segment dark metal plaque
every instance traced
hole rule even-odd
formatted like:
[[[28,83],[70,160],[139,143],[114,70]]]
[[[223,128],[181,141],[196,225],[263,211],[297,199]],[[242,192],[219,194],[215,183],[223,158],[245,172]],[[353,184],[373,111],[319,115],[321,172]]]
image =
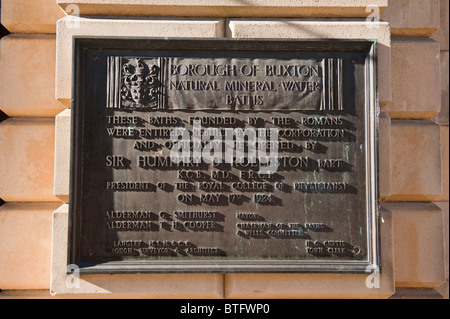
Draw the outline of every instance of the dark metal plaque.
[[[378,223],[376,43],[364,40],[356,41],[319,40],[313,41],[167,39],[75,38],[74,99],[72,108],[71,183],[68,263],[79,265],[81,273],[206,272],[366,272],[368,267],[379,266]]]

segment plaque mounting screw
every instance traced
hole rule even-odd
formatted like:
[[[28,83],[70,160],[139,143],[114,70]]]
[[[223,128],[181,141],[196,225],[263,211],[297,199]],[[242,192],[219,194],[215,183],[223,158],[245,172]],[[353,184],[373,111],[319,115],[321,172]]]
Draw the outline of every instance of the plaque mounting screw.
[[[359,246],[355,246],[353,249],[353,254],[354,256],[358,256],[361,252],[361,248]]]
[[[93,55],[92,60],[93,63],[97,63],[99,60],[98,56],[94,56]]]

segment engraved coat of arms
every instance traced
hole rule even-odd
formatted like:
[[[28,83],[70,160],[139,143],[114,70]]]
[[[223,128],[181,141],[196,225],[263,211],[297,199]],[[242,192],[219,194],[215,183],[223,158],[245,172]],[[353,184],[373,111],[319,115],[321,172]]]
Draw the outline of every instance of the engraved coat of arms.
[[[123,64],[121,78],[121,96],[122,106],[128,108],[154,108],[158,107],[161,83],[159,79],[160,70],[158,66],[159,65],[146,63],[139,58],[131,58],[127,63]]]

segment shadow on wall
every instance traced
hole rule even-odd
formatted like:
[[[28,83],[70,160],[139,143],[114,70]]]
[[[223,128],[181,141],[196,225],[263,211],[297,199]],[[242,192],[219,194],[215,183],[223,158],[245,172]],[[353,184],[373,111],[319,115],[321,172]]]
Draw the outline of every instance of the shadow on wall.
[[[0,39],[5,36],[9,34],[9,32],[1,23],[0,25]]]
[[[1,20],[0,22],[0,39],[4,36],[8,35],[9,33],[9,31],[1,24]],[[0,2],[0,17],[1,15],[1,0]]]
[[[1,38],[9,34],[8,30],[0,23],[0,41],[1,39]],[[5,113],[0,110],[0,123],[6,119],[9,117],[5,114]],[[0,197],[0,207],[5,203]],[[1,15],[1,1],[0,3],[0,17]],[[0,291],[1,293],[1,289]]]
[[[8,117],[4,112],[0,110],[0,123],[8,118]]]
[[[1,38],[9,34],[9,32],[0,22],[0,41],[1,39]],[[0,122],[4,121],[7,117],[7,115],[0,110]],[[1,15],[1,1],[0,3],[0,17]],[[2,205],[1,198],[0,200],[0,206]]]

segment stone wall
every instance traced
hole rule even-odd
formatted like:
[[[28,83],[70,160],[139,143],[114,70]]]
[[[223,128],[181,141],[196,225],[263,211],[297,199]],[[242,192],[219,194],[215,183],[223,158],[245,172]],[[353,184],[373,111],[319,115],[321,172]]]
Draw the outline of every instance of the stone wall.
[[[448,220],[449,182],[448,149],[449,101],[448,0],[347,0],[299,1],[225,0],[165,0],[108,0],[104,1],[84,0],[2,0],[0,55],[0,273],[0,298],[55,298],[100,296],[105,297],[191,298],[389,298],[448,298]],[[381,237],[384,269],[380,289],[369,291],[364,284],[367,275],[250,274],[198,274],[85,276],[78,290],[67,288],[64,265],[67,226],[69,130],[71,87],[72,40],[73,35],[228,38],[376,38],[380,44],[379,57],[380,143],[380,186],[382,205]],[[379,10],[382,22],[369,27],[365,18]]]

